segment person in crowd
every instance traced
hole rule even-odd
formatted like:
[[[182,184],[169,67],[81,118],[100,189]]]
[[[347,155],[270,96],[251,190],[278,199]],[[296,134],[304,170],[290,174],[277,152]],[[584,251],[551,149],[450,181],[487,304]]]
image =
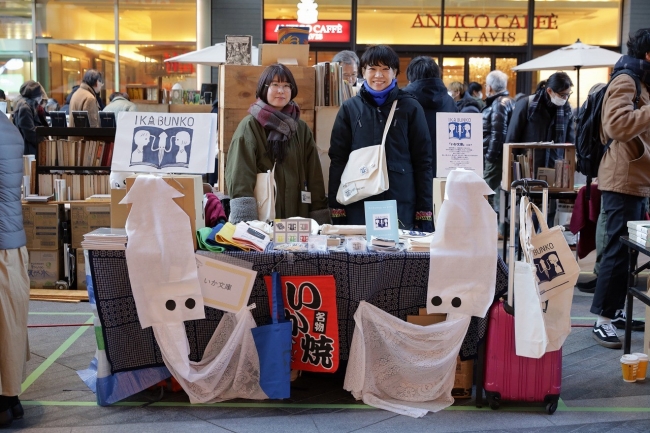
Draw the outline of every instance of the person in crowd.
[[[249,114],[239,124],[232,138],[228,154],[225,177],[231,201],[230,222],[235,224],[241,221],[258,220],[258,209],[254,194],[257,174],[274,169],[277,186],[276,205],[276,218],[302,217],[315,219],[319,224],[329,223],[329,215],[321,166],[312,132],[300,116],[300,109],[294,100],[298,93],[296,82],[290,70],[282,64],[274,64],[267,67],[260,76],[255,94],[257,99],[249,108]],[[304,197],[303,190],[311,194],[311,198]]]
[[[489,198],[490,202],[495,210],[499,213],[500,199],[500,186],[502,178],[502,160],[503,144],[507,142],[506,135],[508,131],[515,104],[507,89],[508,76],[500,70],[493,70],[486,76],[486,106],[482,112],[483,116],[483,143],[484,165],[484,179],[491,189],[495,191],[495,195]]]
[[[357,82],[359,63],[359,59],[357,55],[354,51],[345,50],[336,54],[332,60],[332,62],[339,62],[342,66],[343,79],[349,82],[352,86],[356,86]]]
[[[117,119],[117,113],[124,112],[137,111],[136,105],[132,102],[126,93],[117,92],[113,92],[109,98],[109,103],[102,111],[115,113]]]
[[[0,101],[6,101],[6,95],[4,91],[5,90],[0,89]]]
[[[335,201],[341,178],[352,151],[381,143],[384,129],[393,101],[397,101],[394,119],[388,130],[385,146],[386,157],[388,164],[389,189],[383,193],[366,199],[370,201],[381,200],[396,200],[400,228],[432,231],[432,181],[431,154],[432,148],[429,130],[423,108],[412,95],[398,88],[396,77],[399,73],[399,58],[393,49],[385,45],[376,45],[368,48],[361,57],[360,66],[365,80],[356,96],[344,102],[339,110],[332,130],[329,153],[331,159],[328,188],[330,208],[334,224],[365,225],[364,199],[344,206]]]
[[[457,107],[459,112],[468,113],[480,113],[482,109],[478,101],[473,98],[463,98],[457,103]]]
[[[40,101],[37,105],[37,114],[39,118],[41,126],[49,126],[47,119],[48,114],[45,107],[49,98],[45,90],[41,85],[42,96]]]
[[[99,94],[104,84],[103,78],[100,72],[90,68],[84,75],[78,90],[73,93],[70,102],[70,112],[77,111],[87,111],[88,115],[90,127],[100,127],[99,114],[98,114],[101,109]],[[70,116],[69,121],[70,127],[74,127],[74,117]]]
[[[18,129],[24,140],[24,154],[37,155],[38,147],[38,143],[44,140],[44,137],[39,137],[36,133],[36,127],[48,126],[38,116],[38,109],[43,97],[43,90],[41,84],[35,81],[29,80],[22,84],[19,90],[20,97],[14,102],[13,120],[14,124]]]
[[[51,111],[59,111],[60,107],[58,102],[57,100],[53,98],[48,98],[45,106],[45,110],[48,114]]]
[[[515,103],[519,101],[519,100],[523,98],[528,97],[528,95],[520,92],[515,95],[514,98]]]
[[[61,108],[61,111],[65,112],[69,116],[70,112],[69,108],[71,99],[74,93],[78,90],[79,86],[80,85],[75,85],[74,87],[73,85],[71,92],[67,95],[65,99],[64,104]]]
[[[614,73],[623,69],[631,70],[641,81],[641,94],[635,111],[636,84],[634,78],[624,73],[610,82],[603,101],[601,137],[605,143],[609,138],[613,140],[602,158],[598,172],[598,185],[602,195],[602,208],[607,216],[606,227],[607,240],[602,254],[596,287],[590,311],[597,316],[591,336],[602,346],[617,349],[623,346],[611,321],[621,315],[627,292],[627,277],[628,250],[618,239],[628,234],[627,222],[644,219],[646,198],[650,196],[650,96],[647,89],[650,84],[650,28],[644,28],[631,35],[627,43],[628,53],[620,58],[614,67]]]
[[[449,96],[451,96],[456,103],[461,100],[464,94],[464,87],[462,83],[460,82],[455,81],[451,83],[450,83],[448,87],[448,92]]]
[[[413,95],[424,109],[425,116],[428,127],[432,145],[432,171],[434,178],[436,171],[436,113],[441,112],[449,112],[453,113],[457,111],[456,105],[451,97],[447,94],[447,90],[443,82],[440,77],[440,69],[436,62],[429,56],[418,56],[411,61],[407,68],[406,73],[409,84],[403,90]]]
[[[29,358],[27,322],[28,318],[30,283],[28,273],[28,253],[26,247],[26,237],[23,226],[21,202],[20,198],[23,170],[23,159],[24,147],[22,135],[6,116],[0,116],[0,189],[2,193],[0,197],[0,237],[0,428],[9,428],[14,420],[22,418],[25,413],[18,397],[26,371],[26,362]],[[40,92],[40,86],[35,82],[30,88]]]
[[[482,85],[477,82],[470,82],[464,95],[462,99],[471,100],[476,101],[479,107],[479,111],[485,107],[485,103],[483,100],[483,95],[482,91],[483,89]]]

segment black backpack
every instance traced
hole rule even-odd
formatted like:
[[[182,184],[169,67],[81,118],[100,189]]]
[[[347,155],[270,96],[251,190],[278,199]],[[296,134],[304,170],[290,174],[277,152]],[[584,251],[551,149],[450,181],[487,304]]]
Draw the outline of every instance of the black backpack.
[[[588,96],[579,111],[576,121],[576,141],[577,171],[587,176],[587,199],[590,195],[590,185],[593,177],[597,177],[599,165],[603,156],[608,149],[613,140],[609,139],[606,144],[602,142],[600,136],[601,118],[603,101],[609,84],[618,76],[622,74],[626,74],[634,78],[636,86],[636,95],[633,104],[636,111],[641,91],[640,82],[639,78],[630,69],[623,69],[613,74],[606,86]]]

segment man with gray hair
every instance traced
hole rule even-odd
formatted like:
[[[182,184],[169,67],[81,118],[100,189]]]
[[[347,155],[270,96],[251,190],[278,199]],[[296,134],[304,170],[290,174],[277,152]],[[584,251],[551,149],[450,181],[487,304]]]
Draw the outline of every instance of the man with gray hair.
[[[347,81],[352,85],[355,86],[357,82],[358,73],[359,59],[356,53],[348,50],[344,50],[336,54],[332,60],[332,62],[338,62],[342,65],[343,79]]]
[[[503,71],[495,70],[487,74],[485,87],[486,93],[486,106],[483,110],[483,142],[484,164],[484,179],[491,189],[495,190],[495,196],[491,203],[494,209],[499,213],[499,192],[502,175],[502,158],[503,146],[512,114],[515,104],[514,100],[510,97],[507,88],[508,77]]]

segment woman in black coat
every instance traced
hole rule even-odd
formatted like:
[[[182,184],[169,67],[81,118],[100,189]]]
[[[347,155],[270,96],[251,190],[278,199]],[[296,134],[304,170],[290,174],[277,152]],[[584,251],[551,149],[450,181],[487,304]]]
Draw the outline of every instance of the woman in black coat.
[[[333,224],[344,224],[365,225],[364,201],[396,200],[400,228],[432,231],[432,193],[431,140],[423,109],[414,97],[398,88],[395,77],[399,72],[399,57],[390,47],[383,45],[369,47],[361,58],[360,64],[365,81],[356,96],[343,103],[337,115],[332,131],[329,154],[331,160],[328,192]],[[384,129],[392,104],[394,100],[398,101],[393,120],[389,128],[385,146],[389,181],[389,189],[383,193],[344,206],[337,202],[336,197],[341,181],[341,177],[352,151],[381,143]]]
[[[37,156],[38,147],[38,143],[44,139],[44,137],[39,137],[36,133],[36,127],[45,126],[39,118],[37,110],[43,96],[42,86],[36,81],[30,80],[21,85],[19,92],[21,97],[15,102],[13,116],[13,123],[19,129],[24,141],[24,155],[32,154]]]

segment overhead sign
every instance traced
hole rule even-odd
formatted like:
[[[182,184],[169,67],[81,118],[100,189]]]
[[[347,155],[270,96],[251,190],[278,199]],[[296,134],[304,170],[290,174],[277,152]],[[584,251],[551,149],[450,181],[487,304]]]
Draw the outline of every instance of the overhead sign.
[[[289,26],[301,26],[310,28],[309,37],[309,42],[350,42],[350,21],[326,21],[320,20],[313,24],[309,25],[302,24],[295,20],[264,20],[264,42],[277,42],[278,38],[278,32],[279,28]]]

